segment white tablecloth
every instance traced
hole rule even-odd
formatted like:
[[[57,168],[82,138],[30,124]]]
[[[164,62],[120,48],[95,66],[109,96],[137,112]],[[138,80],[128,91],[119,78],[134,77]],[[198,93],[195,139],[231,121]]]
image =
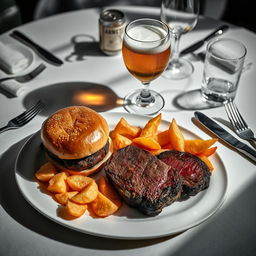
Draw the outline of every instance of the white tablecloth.
[[[130,91],[139,87],[139,83],[128,72],[123,63],[121,55],[111,57],[103,55],[98,49],[98,25],[99,9],[89,9],[59,15],[33,22],[20,27],[19,29],[64,60],[65,64],[59,68],[48,64],[48,68],[37,78],[26,84],[26,91],[22,96],[15,98],[1,91],[0,98],[0,126],[5,125],[8,120],[20,113],[38,98],[42,98],[47,104],[46,110],[27,125],[17,130],[8,131],[0,135],[0,255],[11,256],[40,255],[128,255],[241,255],[255,255],[256,219],[256,169],[254,164],[233,150],[226,147],[222,143],[218,143],[218,151],[226,167],[228,175],[228,187],[226,200],[221,208],[215,215],[205,222],[176,236],[145,240],[119,240],[96,237],[74,231],[60,225],[43,216],[27,203],[21,194],[15,182],[14,163],[18,152],[28,136],[40,129],[41,124],[47,115],[58,108],[68,105],[75,91],[89,84],[98,84],[111,89],[121,98],[125,96]],[[175,117],[178,123],[194,132],[203,138],[210,138],[199,127],[195,126],[191,120],[194,114],[194,109],[186,109],[188,105],[193,105],[193,98],[185,96],[188,91],[198,90],[201,84],[203,65],[202,61],[193,61],[195,71],[190,78],[178,81],[168,80],[161,77],[152,82],[152,89],[162,93],[166,101],[166,105],[162,112],[164,119],[170,120]],[[251,69],[243,73],[235,101],[251,128],[256,132],[256,120],[255,115],[256,103],[255,99],[256,93],[255,81],[256,77],[256,35],[244,28],[232,26],[224,36],[240,40],[246,45],[248,52],[246,62],[253,62]],[[183,36],[181,40],[181,49],[196,41],[217,27],[220,23],[214,20],[201,17],[197,26],[193,31]],[[148,16],[157,18],[160,11],[152,8],[140,8],[122,8],[130,19]],[[201,110],[206,114],[212,117],[217,117],[227,120],[224,107]],[[6,33],[0,37],[0,41],[18,43]],[[172,100],[179,95],[186,97],[182,102],[183,106],[178,105]],[[108,111],[119,112],[125,112],[121,106]],[[40,57],[35,61],[40,63]]]

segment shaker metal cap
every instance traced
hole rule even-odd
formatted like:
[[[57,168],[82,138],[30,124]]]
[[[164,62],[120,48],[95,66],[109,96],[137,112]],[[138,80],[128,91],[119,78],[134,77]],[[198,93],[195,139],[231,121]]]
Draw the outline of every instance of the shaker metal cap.
[[[105,23],[109,23],[114,24],[112,23],[118,24],[122,24],[124,19],[124,13],[118,10],[114,9],[109,9],[104,11],[103,11],[100,16],[101,21],[103,21]]]

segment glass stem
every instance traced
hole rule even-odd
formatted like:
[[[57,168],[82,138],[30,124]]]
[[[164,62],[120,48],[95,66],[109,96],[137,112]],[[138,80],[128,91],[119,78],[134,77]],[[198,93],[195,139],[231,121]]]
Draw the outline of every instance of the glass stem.
[[[181,37],[180,33],[171,34],[173,35],[173,45],[171,53],[171,65],[175,66],[173,67],[178,67],[179,63],[179,55],[180,55],[179,51],[180,37]]]
[[[148,82],[142,82],[143,87],[137,100],[138,100],[138,104],[143,106],[144,104],[145,106],[150,104],[150,103],[154,102],[154,96],[153,98],[150,92],[149,87],[150,83]]]

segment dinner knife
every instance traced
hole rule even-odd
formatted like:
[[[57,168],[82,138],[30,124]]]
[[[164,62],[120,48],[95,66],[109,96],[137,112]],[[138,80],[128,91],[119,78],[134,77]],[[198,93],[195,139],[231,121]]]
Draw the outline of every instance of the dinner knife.
[[[12,37],[19,40],[23,43],[29,46],[38,52],[40,56],[46,60],[46,61],[56,65],[62,65],[63,63],[63,61],[57,57],[47,50],[40,46],[25,35],[21,32],[17,30],[14,30],[11,34]]]
[[[204,126],[222,140],[232,147],[236,149],[243,154],[255,162],[256,162],[256,151],[237,139],[224,129],[212,119],[208,117],[204,114],[198,111],[194,112],[196,119],[200,121]]]
[[[203,46],[205,43],[211,39],[216,36],[221,35],[230,27],[226,25],[223,25],[221,26],[211,33],[199,41],[186,48],[180,52],[180,55],[185,55],[189,53],[191,53]]]

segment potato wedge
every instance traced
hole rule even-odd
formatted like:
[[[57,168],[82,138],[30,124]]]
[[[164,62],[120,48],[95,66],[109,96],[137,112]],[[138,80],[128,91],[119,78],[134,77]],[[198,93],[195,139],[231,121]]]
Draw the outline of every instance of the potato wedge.
[[[175,119],[173,119],[171,123],[169,128],[170,140],[171,144],[173,148],[173,149],[177,150],[181,152],[184,152],[185,148],[184,143],[184,137],[180,129],[177,124]]]
[[[83,205],[77,204],[69,200],[68,201],[65,207],[65,211],[70,215],[74,217],[79,217],[83,215],[86,211],[87,209],[87,205]]]
[[[119,209],[117,205],[115,204],[100,192],[99,192],[97,197],[96,198],[90,205],[91,205],[92,209],[97,216],[102,217],[106,217],[114,213]]]
[[[217,146],[213,147],[207,149],[200,153],[200,155],[204,155],[204,156],[208,157],[212,155],[216,152],[217,148]]]
[[[158,128],[162,118],[162,114],[161,113],[159,114],[155,117],[149,120],[142,130],[140,134],[140,137],[152,137],[154,138],[156,136]]]
[[[132,142],[133,141],[128,138],[122,135],[117,133],[117,134],[114,135],[112,139],[112,143],[113,143],[114,150],[117,150],[121,148],[125,147],[131,144]]]
[[[70,199],[78,193],[78,191],[72,191],[68,192],[60,193],[55,194],[55,198],[57,201],[59,203],[63,205],[65,205],[68,201]]]
[[[134,138],[135,137],[139,136],[140,132],[141,132],[141,128],[131,125],[123,118],[122,117],[112,132],[111,139],[113,134],[114,137],[116,133],[119,134],[126,136],[130,136]]]
[[[85,187],[90,184],[93,180],[92,178],[86,176],[80,175],[72,175],[68,177],[67,178],[67,183],[71,189],[76,191],[80,191]]]
[[[167,145],[162,146],[162,149],[169,150],[173,150],[173,148],[171,144],[167,144]]]
[[[90,183],[79,192],[78,194],[71,198],[71,202],[72,201],[79,204],[86,204],[92,202],[97,197],[98,193],[98,187],[95,181],[94,180]]]
[[[157,134],[157,141],[160,145],[162,147],[168,144],[170,144],[170,135],[169,130],[164,130],[166,131],[163,131]]]
[[[43,164],[35,174],[35,176],[38,180],[43,181],[49,181],[57,172],[57,170],[53,164],[49,162],[48,162],[44,164]]]
[[[63,193],[68,191],[68,187],[66,182],[67,176],[68,175],[64,172],[60,172],[55,175],[49,180],[49,184],[47,188],[48,191],[55,193]]]
[[[199,158],[204,162],[205,162],[205,163],[209,168],[212,173],[214,169],[214,168],[213,164],[211,162],[208,157],[207,157],[203,155],[198,155]]]
[[[194,154],[199,154],[201,153],[210,147],[219,140],[215,138],[214,139],[204,140],[199,139],[189,140],[185,140],[185,151]]]
[[[170,150],[168,149],[162,149],[164,148],[157,150],[150,150],[149,152],[153,155],[158,155],[163,152],[166,151]]]
[[[98,187],[100,192],[114,203],[119,209],[122,205],[122,201],[121,198],[115,189],[109,184],[104,176],[101,176],[99,180]]]
[[[161,146],[159,144],[154,138],[150,137],[138,137],[134,139],[133,138],[133,143],[134,143],[138,146],[148,150],[157,150],[161,149]]]

